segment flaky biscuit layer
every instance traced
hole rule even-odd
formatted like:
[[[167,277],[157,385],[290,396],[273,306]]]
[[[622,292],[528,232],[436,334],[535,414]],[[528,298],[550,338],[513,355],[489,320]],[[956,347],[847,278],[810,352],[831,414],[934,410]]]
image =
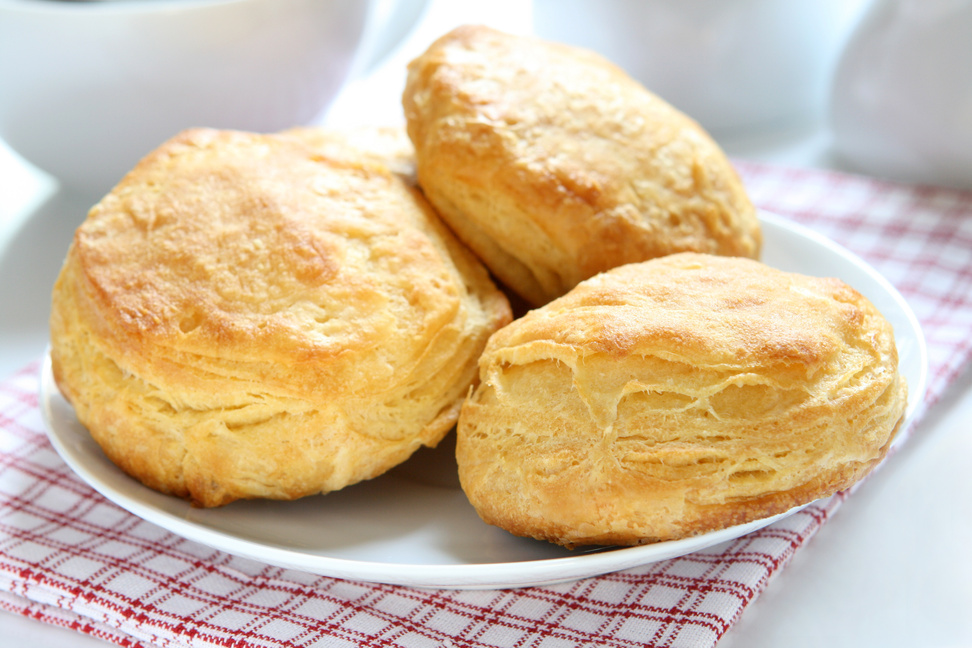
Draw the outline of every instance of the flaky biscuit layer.
[[[209,507],[252,496],[287,499],[333,490],[382,473],[424,445],[435,445],[454,423],[461,400],[475,378],[476,360],[489,334],[510,319],[508,303],[491,282],[485,269],[448,231],[417,192],[384,166],[343,156],[328,157],[292,138],[196,129],[181,134],[148,156],[92,211],[77,232],[53,292],[52,357],[55,379],[81,419],[114,462],[149,486]]]
[[[602,544],[628,545],[681,538],[770,516],[849,487],[882,460],[902,419],[908,390],[898,370],[892,327],[864,297],[840,281],[780,272],[753,260],[684,253],[611,270],[582,283],[567,294],[494,333],[480,361],[480,383],[461,411],[456,452],[463,489],[484,520],[515,533],[567,545]]]
[[[593,52],[532,38],[509,35],[485,27],[465,26],[444,35],[410,64],[403,101],[409,135],[416,148],[418,182],[442,216],[502,281],[536,306],[545,303],[596,272],[682,250],[758,258],[762,238],[756,213],[738,177],[720,148],[695,122],[641,86],[620,69]]]

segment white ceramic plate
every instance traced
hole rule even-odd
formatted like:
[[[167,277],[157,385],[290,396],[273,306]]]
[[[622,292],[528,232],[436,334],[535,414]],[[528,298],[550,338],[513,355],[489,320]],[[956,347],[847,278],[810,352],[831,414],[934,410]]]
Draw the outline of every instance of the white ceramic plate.
[[[219,509],[194,509],[185,502],[150,490],[125,475],[109,461],[81,425],[53,382],[48,363],[41,380],[41,404],[50,439],[69,466],[96,490],[130,512],[182,536],[227,552],[279,566],[340,578],[423,587],[460,588],[501,588],[548,584],[607,573],[683,555],[727,541],[767,525],[789,513],[684,540],[584,553],[572,552],[544,542],[519,538],[481,522],[458,486],[451,444],[445,442],[435,450],[423,450],[400,467],[378,478],[335,493],[288,502],[239,501]],[[774,215],[763,213],[765,263],[789,271],[840,277],[868,297],[894,325],[902,370],[910,386],[909,416],[923,394],[927,361],[922,333],[912,311],[894,288],[868,265],[829,240]]]

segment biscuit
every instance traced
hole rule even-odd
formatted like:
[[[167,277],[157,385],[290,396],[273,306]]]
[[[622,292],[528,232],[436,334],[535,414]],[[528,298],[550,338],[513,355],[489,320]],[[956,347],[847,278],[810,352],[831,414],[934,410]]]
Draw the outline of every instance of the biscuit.
[[[416,151],[418,181],[427,197],[457,234],[480,256],[499,279],[534,305],[541,305],[594,274],[616,266],[683,251],[758,258],[762,238],[756,212],[738,176],[719,146],[694,122],[600,56],[586,50],[503,33],[485,27],[465,26],[446,34],[410,63],[403,100],[408,132]]]
[[[517,534],[571,546],[593,544],[631,545],[682,538],[771,516],[845,489],[863,477],[884,457],[904,415],[908,387],[899,372],[892,328],[870,302],[840,280],[815,278],[775,270],[753,260],[692,253],[681,253],[611,270],[581,283],[566,295],[528,314],[493,334],[480,361],[480,382],[462,409],[457,430],[457,458],[462,487],[483,520]]]
[[[51,362],[57,384],[111,461],[148,486],[208,508],[244,498],[290,499],[334,490],[377,475],[408,458],[418,447],[435,445],[454,425],[461,402],[476,377],[476,361],[490,333],[510,320],[509,305],[479,261],[451,235],[417,191],[379,164],[328,157],[290,137],[195,129],[181,134],[146,157],[93,209],[77,231],[52,294]]]

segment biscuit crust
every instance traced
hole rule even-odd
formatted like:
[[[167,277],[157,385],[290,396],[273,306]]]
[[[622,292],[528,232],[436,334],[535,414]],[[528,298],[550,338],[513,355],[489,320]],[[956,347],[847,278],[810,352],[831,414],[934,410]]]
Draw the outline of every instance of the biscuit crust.
[[[480,382],[462,410],[458,427],[457,456],[462,487],[484,521],[512,532],[569,546],[592,544],[630,545],[681,538],[770,516],[849,487],[871,470],[884,456],[903,418],[908,388],[898,369],[892,327],[866,299],[839,280],[814,278],[774,270],[754,260],[682,253],[612,270],[581,283],[567,295],[533,311],[493,335],[480,361]]]
[[[716,143],[692,120],[644,88],[622,70],[593,52],[527,37],[509,35],[485,27],[465,26],[446,34],[410,63],[403,102],[408,131],[416,150],[418,181],[430,201],[459,236],[481,257],[498,278],[534,305],[544,304],[595,273],[620,265],[683,251],[758,258],[762,239],[756,212],[732,166]]]
[[[404,460],[422,445],[434,445],[454,426],[461,400],[475,379],[477,359],[489,334],[510,319],[508,304],[477,259],[450,234],[418,192],[384,166],[340,155],[329,158],[293,138],[225,131],[195,130],[182,133],[145,158],[95,207],[77,231],[53,293],[51,326],[53,371],[58,384],[81,420],[114,463],[149,486],[212,507],[243,498],[289,499],[334,490],[381,473]]]

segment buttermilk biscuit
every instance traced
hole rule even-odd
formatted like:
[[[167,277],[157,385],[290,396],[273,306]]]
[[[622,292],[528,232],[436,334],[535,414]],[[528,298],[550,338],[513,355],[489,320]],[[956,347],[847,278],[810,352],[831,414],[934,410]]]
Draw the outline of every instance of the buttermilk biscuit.
[[[564,293],[581,280],[615,266],[681,251],[691,251],[758,258],[762,237],[755,210],[734,170],[716,143],[693,121],[657,97],[617,67],[592,52],[530,38],[507,35],[484,27],[466,26],[444,35],[409,65],[403,100],[408,132],[416,150],[418,181],[428,198],[458,235],[483,259],[497,277],[536,306]]]
[[[847,488],[871,470],[884,456],[902,420],[907,396],[890,325],[865,298],[842,282],[776,271],[754,260],[682,253],[612,270],[581,283],[567,295],[533,311],[493,335],[480,361],[480,383],[462,410],[458,427],[457,456],[462,487],[484,521],[515,533],[565,545],[604,544],[630,545],[681,538],[766,517]]]
[[[196,129],[181,134],[145,158],[91,212],[76,234],[54,289],[51,325],[53,370],[58,386],[111,460],[150,487],[211,507],[242,498],[290,499],[336,489],[379,474],[402,461],[422,445],[435,445],[455,423],[460,403],[476,376],[476,361],[490,333],[509,320],[508,303],[491,282],[484,267],[447,230],[416,191],[381,165],[326,157],[290,138]]]

